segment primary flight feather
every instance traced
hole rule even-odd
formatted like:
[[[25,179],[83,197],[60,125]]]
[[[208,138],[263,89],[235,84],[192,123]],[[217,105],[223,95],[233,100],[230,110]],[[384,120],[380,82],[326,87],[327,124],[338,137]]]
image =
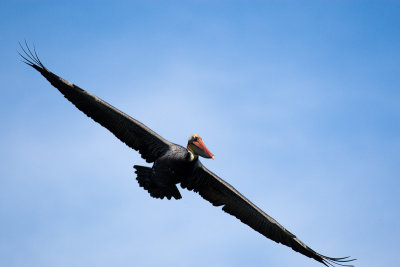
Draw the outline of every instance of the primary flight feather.
[[[261,234],[277,243],[281,243],[306,256],[314,259],[327,266],[332,265],[351,266],[349,262],[355,260],[348,257],[336,258],[328,257],[320,254],[311,249],[276,221],[251,202],[228,183],[210,171],[200,162],[199,156],[206,158],[214,158],[213,154],[207,148],[199,135],[195,134],[190,136],[186,147],[169,142],[143,124],[92,94],[50,72],[39,59],[35,50],[31,50],[27,45],[21,48],[24,54],[20,54],[24,62],[39,72],[73,104],[86,115],[106,128],[120,140],[133,149],[139,152],[142,158],[149,163],[153,163],[153,167],[134,166],[139,185],[149,192],[152,197],[157,198],[180,199],[181,195],[177,187],[178,183],[183,188],[197,192],[205,199],[215,206],[221,206],[222,210],[234,216]]]

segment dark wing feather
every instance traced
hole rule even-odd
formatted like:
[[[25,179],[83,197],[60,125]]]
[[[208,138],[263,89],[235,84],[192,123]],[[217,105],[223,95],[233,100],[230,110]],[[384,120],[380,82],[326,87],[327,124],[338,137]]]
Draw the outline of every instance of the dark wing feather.
[[[71,102],[81,111],[106,128],[116,136],[120,140],[130,147],[138,151],[147,162],[153,162],[168,150],[173,144],[169,142],[157,134],[140,122],[134,119],[96,96],[89,93],[75,85],[63,79],[46,69],[37,56],[35,50],[31,51],[27,45],[25,50],[21,45],[22,50],[24,51],[25,55],[20,54],[25,63],[29,65],[38,71]]]
[[[198,193],[205,199],[210,202],[215,206],[222,206],[222,210],[232,215],[266,237],[276,242],[281,243],[306,256],[314,259],[326,265],[336,264],[346,266],[353,266],[344,264],[352,260],[347,257],[341,258],[332,258],[324,256],[316,252],[303,243],[293,234],[287,230],[271,217],[265,213],[241,194],[229,184],[210,171],[199,162],[191,176],[186,178],[180,185],[189,190],[193,190]]]

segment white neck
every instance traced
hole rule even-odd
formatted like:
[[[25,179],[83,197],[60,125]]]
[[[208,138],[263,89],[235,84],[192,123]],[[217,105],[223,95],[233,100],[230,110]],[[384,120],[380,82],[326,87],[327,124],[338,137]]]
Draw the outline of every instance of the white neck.
[[[198,156],[194,154],[189,150],[188,151],[190,155],[189,161],[192,161],[198,158]]]

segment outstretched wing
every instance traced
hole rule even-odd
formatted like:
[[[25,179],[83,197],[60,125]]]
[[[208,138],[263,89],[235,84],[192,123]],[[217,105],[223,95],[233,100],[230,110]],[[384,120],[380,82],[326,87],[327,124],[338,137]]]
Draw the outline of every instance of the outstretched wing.
[[[348,257],[340,258],[335,258],[327,257],[316,252],[310,248],[301,241],[293,234],[283,227],[279,223],[256,206],[241,194],[233,187],[203,166],[199,161],[198,165],[191,176],[186,178],[181,184],[182,187],[197,192],[205,199],[210,202],[215,206],[222,206],[222,210],[232,215],[266,237],[273,240],[278,243],[281,243],[306,256],[314,259],[322,263],[327,266],[335,264],[346,266],[353,266],[345,264],[353,260]]]
[[[101,99],[94,95],[89,93],[75,85],[65,80],[46,69],[38,57],[35,50],[31,51],[27,45],[25,50],[21,45],[21,47],[25,55],[20,54],[25,61],[24,62],[38,71],[71,102],[80,110],[95,121],[97,122],[114,134],[120,140],[130,147],[138,151],[145,160],[149,163],[154,161],[168,150],[173,144],[163,138],[143,124],[124,113]]]

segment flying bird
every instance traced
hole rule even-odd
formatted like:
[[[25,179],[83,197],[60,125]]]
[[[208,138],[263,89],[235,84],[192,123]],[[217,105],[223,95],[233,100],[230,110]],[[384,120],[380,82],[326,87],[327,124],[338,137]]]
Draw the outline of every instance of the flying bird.
[[[251,202],[228,183],[209,170],[200,162],[199,157],[208,158],[214,158],[214,156],[205,145],[202,139],[197,133],[190,136],[186,147],[169,142],[143,124],[94,95],[52,73],[42,63],[36,53],[36,49],[30,49],[25,41],[25,48],[20,44],[23,54],[19,53],[25,63],[35,69],[43,76],[56,88],[74,105],[89,117],[107,129],[126,145],[139,152],[142,158],[149,163],[153,163],[152,167],[134,165],[138,183],[154,198],[182,199],[178,186],[195,192],[215,206],[220,206],[225,211],[264,236],[278,243],[285,245],[302,254],[328,266],[340,265],[345,266],[354,266],[349,263],[354,260],[347,257],[338,258],[328,257],[318,253],[305,244],[271,217]]]

